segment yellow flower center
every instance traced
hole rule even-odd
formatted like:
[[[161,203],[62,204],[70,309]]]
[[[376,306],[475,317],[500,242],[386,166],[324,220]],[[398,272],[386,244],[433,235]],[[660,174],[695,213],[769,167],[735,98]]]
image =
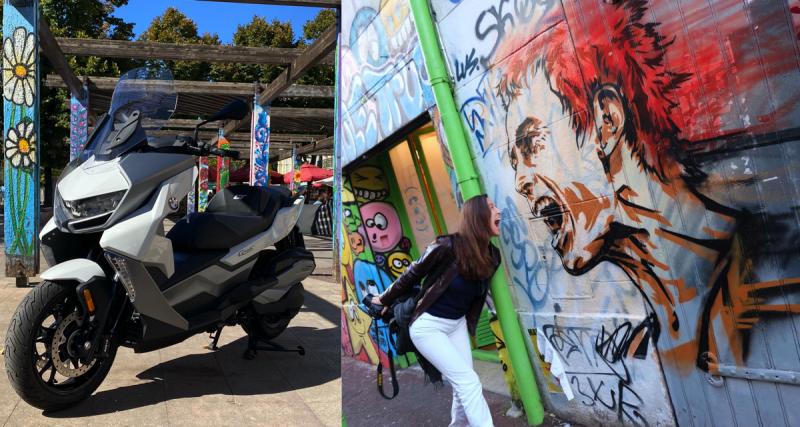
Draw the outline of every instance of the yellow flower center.
[[[26,77],[28,73],[28,70],[24,65],[20,64],[15,66],[14,70],[15,76],[21,79]]]
[[[18,143],[20,152],[24,153],[25,154],[29,153],[30,149],[30,145],[27,139],[23,138],[20,138]]]

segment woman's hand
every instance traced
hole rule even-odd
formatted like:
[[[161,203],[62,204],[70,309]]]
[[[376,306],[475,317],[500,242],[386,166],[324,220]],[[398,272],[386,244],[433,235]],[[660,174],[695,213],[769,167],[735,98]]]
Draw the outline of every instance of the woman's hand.
[[[381,305],[383,305],[378,296],[373,296],[372,301],[371,299],[372,304]],[[387,312],[389,308],[388,306],[384,306],[381,312],[381,315],[383,315]]]

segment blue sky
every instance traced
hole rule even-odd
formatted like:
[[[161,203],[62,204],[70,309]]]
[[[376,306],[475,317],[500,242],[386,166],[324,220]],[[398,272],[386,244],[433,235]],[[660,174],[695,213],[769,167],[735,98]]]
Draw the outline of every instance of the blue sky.
[[[151,0],[129,0],[127,5],[115,10],[114,15],[135,24],[134,31],[137,37],[146,30],[153,18],[162,15],[167,8],[171,6],[179,10],[193,20],[197,25],[199,34],[206,32],[218,34],[223,43],[230,43],[238,25],[243,25],[249,23],[254,15],[265,17],[269,22],[276,18],[282,21],[291,21],[296,38],[302,36],[302,28],[305,22],[316,16],[320,9],[308,7],[261,5],[238,3],[186,0],[155,1]]]

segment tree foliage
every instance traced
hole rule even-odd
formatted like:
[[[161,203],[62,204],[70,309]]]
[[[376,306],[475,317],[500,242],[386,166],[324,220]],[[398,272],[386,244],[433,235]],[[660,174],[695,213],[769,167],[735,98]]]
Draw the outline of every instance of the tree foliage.
[[[140,35],[139,39],[143,41],[183,44],[198,44],[217,45],[221,44],[218,35],[206,33],[201,36],[199,35],[196,23],[184,14],[173,7],[169,7],[162,16],[155,17],[145,32]],[[206,63],[183,61],[165,61],[171,70],[175,79],[180,80],[207,80],[212,66]]]
[[[245,25],[239,25],[233,36],[233,46],[294,48],[298,45],[290,22],[274,19],[269,23],[264,17],[253,16],[252,21]],[[281,73],[284,67],[273,65],[260,65],[229,63],[218,63],[212,65],[210,78],[215,81],[246,82],[270,82]]]
[[[126,4],[128,0],[40,0],[40,11],[42,19],[46,20],[53,34],[57,37],[77,37],[84,38],[130,40],[133,36],[133,25],[113,15],[115,9]],[[49,88],[40,83],[40,111],[41,123],[39,139],[40,146],[41,166],[60,168],[67,164],[69,153],[69,94],[67,90]],[[69,64],[76,75],[118,76],[121,70],[129,69],[130,61],[92,57],[68,57]],[[49,74],[53,74],[55,70],[43,54],[40,58],[40,74],[43,80]],[[2,10],[3,1],[0,5],[0,14]]]
[[[310,45],[315,40],[329,27],[336,24],[336,12],[332,9],[323,9],[313,20],[307,21],[303,28],[303,36],[306,42]],[[299,84],[324,85],[335,85],[335,78],[334,67],[331,65],[321,65],[311,69],[303,76],[298,81]]]

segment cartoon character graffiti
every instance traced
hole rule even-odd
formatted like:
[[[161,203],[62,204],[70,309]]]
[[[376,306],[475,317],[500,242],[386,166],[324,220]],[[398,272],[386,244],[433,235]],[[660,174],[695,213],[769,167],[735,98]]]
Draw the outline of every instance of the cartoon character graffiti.
[[[364,252],[365,249],[363,236],[357,232],[348,233],[348,241],[352,249],[354,255],[357,256]]]
[[[399,217],[394,207],[390,204],[383,202],[373,202],[362,205],[360,210],[364,226],[364,233],[373,251],[380,252],[388,252],[398,245],[403,237],[402,228]]]
[[[534,32],[520,24],[499,43],[494,57],[498,59],[485,84],[501,110],[502,124],[494,129],[497,136],[508,140],[508,163],[515,173],[513,186],[528,204],[532,221],[546,230],[566,272],[580,276],[605,261],[619,266],[641,291],[657,320],[637,328],[630,341],[652,338],[664,346],[665,360],[685,374],[695,367],[713,374],[717,360],[732,360],[741,366],[748,355],[747,335],[754,324],[774,314],[800,313],[800,306],[784,303],[783,293],[796,291],[799,280],[789,268],[782,272],[779,280],[763,280],[758,273],[773,276],[768,257],[750,255],[766,252],[742,239],[742,229],[760,221],[744,206],[724,203],[720,188],[733,185],[748,186],[760,176],[709,175],[696,160],[677,155],[703,143],[683,139],[681,126],[696,127],[696,123],[678,109],[678,99],[692,99],[684,91],[695,90],[697,76],[667,68],[665,56],[672,42],[670,35],[660,33],[658,24],[646,21],[648,3],[641,0],[624,0],[612,5],[600,5],[595,14],[582,15],[573,4],[566,8],[566,19],[554,24],[547,34],[521,44]],[[684,110],[705,108],[705,112],[724,117],[731,103],[717,102],[707,105],[681,105]],[[782,205],[769,208],[778,212],[774,219],[796,229],[777,217],[795,207]],[[582,23],[582,35],[574,38],[577,28],[569,28],[567,22]],[[736,143],[722,140],[715,147],[733,147]],[[792,101],[784,107],[796,115],[797,105]],[[782,256],[787,259],[798,254],[795,247]],[[670,335],[659,341],[663,329]]]
[[[374,166],[362,166],[354,171],[350,176],[350,182],[357,201],[361,203],[386,199],[389,194],[389,187],[384,173],[381,168]]]
[[[388,265],[391,273],[396,279],[411,265],[412,259],[410,255],[404,252],[399,251],[391,253],[388,257]]]

